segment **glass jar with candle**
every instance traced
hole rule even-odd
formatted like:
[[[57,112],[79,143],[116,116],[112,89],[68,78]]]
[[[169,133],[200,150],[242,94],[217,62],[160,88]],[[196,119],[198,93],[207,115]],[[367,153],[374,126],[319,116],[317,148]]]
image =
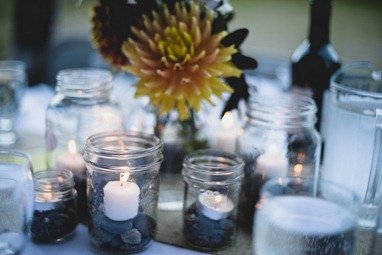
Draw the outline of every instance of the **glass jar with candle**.
[[[60,241],[71,235],[75,230],[78,223],[76,212],[77,193],[74,187],[75,185],[72,171],[65,169],[59,169],[55,170],[46,170],[35,172],[35,202],[33,218],[31,229],[31,235],[34,240],[41,242],[51,242]]]
[[[212,250],[217,249],[230,244],[236,238],[237,230],[237,217],[241,183],[243,176],[244,163],[242,158],[234,154],[215,150],[208,149],[206,150],[197,150],[187,155],[184,160],[182,173],[185,181],[184,213],[183,219],[184,223],[183,228],[183,234],[189,244],[199,249]]]
[[[237,138],[236,151],[245,160],[245,176],[243,181],[240,205],[240,217],[244,229],[250,232],[252,228],[253,216],[256,204],[259,198],[259,192],[262,185],[266,180],[275,177],[293,176],[310,177],[317,176],[320,158],[321,146],[321,138],[315,127],[317,109],[314,101],[310,98],[299,95],[292,95],[268,96],[256,94],[252,95],[248,103],[247,120]]]
[[[130,253],[142,251],[150,245],[156,235],[156,216],[158,200],[159,182],[159,171],[162,160],[162,142],[154,135],[131,131],[129,132],[103,132],[89,137],[86,142],[84,156],[88,173],[88,187],[89,229],[90,238],[96,247],[100,248],[107,252],[124,253]]]
[[[82,157],[83,148],[86,140],[90,135],[104,131],[123,130],[123,122],[121,110],[118,105],[111,96],[112,90],[112,75],[110,71],[99,69],[90,68],[86,69],[68,69],[60,71],[56,77],[57,81],[56,89],[57,93],[53,98],[47,109],[46,118],[46,137],[47,169],[63,168],[71,170],[74,174],[75,181],[78,194],[78,215],[81,222],[85,222],[87,217],[86,196],[86,188],[85,163]]]

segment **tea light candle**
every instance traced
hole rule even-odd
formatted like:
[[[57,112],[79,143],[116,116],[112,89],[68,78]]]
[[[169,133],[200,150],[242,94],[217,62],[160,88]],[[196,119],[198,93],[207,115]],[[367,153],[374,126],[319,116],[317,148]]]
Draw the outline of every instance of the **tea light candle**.
[[[214,192],[210,190],[208,190],[199,195],[197,204],[200,211],[207,217],[213,220],[219,220],[227,217],[231,212],[234,208],[234,205],[232,201],[225,195]]]
[[[111,181],[107,183],[103,189],[104,195],[104,210],[105,216],[112,220],[117,221],[125,221],[134,218],[138,213],[139,201],[140,189],[136,183],[131,182],[127,182],[130,173],[121,173],[120,177],[120,181]]]
[[[222,150],[224,151],[233,153],[235,150],[236,137],[236,133],[234,127],[234,121],[232,113],[228,112],[226,112],[223,117],[221,122],[221,126],[218,131],[217,133],[216,140],[216,149]]]
[[[69,140],[68,145],[68,152],[65,153],[58,156],[56,163],[56,167],[58,168],[62,168],[70,170],[76,175],[82,174],[84,173],[86,168],[85,166],[85,162],[82,156],[79,154],[77,152],[76,144],[74,140]]]
[[[256,163],[256,170],[269,178],[278,177],[282,177],[287,175],[288,162],[287,158],[279,153],[275,144],[271,144],[268,150],[263,154],[258,157]]]

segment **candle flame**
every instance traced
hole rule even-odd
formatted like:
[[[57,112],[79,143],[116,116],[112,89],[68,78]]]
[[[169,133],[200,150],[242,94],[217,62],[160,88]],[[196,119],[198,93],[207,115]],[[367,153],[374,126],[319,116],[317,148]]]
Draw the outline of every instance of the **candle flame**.
[[[69,140],[68,145],[68,152],[72,154],[76,154],[77,152],[76,144],[74,140]]]
[[[215,195],[214,199],[215,201],[215,203],[220,203],[222,200],[222,196],[220,195]]]
[[[50,193],[44,193],[43,196],[45,200],[45,202],[49,202],[52,198],[52,194]]]
[[[45,202],[49,202],[52,198],[51,188],[52,188],[50,183],[47,183],[45,186],[45,190],[49,191],[43,194],[43,198],[45,199]]]
[[[127,183],[128,178],[129,180],[130,173],[128,172],[122,172],[121,171],[120,176],[121,188],[126,181]]]
[[[223,128],[228,129],[232,128],[234,124],[234,121],[232,113],[228,112],[226,112],[223,116],[222,120],[222,124]]]
[[[303,165],[301,164],[296,164],[294,167],[294,176],[298,177],[300,176],[303,169]]]

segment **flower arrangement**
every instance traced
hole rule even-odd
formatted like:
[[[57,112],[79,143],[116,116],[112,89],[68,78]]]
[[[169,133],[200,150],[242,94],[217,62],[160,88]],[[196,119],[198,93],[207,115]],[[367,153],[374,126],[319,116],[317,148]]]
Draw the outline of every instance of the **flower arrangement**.
[[[233,16],[232,8],[226,0],[102,0],[93,8],[92,25],[92,39],[100,54],[115,68],[130,72],[138,78],[135,97],[146,96],[154,107],[159,116],[168,113],[174,109],[178,111],[180,120],[185,120],[191,117],[193,109],[198,111],[204,102],[214,104],[210,98],[214,95],[222,99],[223,93],[231,93],[223,112],[236,108],[238,103],[241,98],[247,99],[249,95],[243,72],[244,69],[253,69],[257,67],[257,63],[255,59],[243,55],[239,48],[248,33],[248,29],[240,29],[231,33],[227,32],[227,25]]]

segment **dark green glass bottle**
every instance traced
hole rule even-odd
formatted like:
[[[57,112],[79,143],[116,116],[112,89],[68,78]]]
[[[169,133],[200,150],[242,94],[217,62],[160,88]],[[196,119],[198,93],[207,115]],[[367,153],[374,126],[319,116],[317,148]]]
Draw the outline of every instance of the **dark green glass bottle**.
[[[310,5],[310,19],[309,36],[296,48],[291,57],[291,74],[292,88],[305,89],[310,92],[317,105],[318,110],[317,115],[318,119],[316,125],[317,130],[320,130],[322,104],[324,91],[329,88],[329,81],[331,76],[341,65],[340,58],[338,54],[331,44],[329,39],[330,31],[330,20],[332,8],[332,0],[311,0]]]

